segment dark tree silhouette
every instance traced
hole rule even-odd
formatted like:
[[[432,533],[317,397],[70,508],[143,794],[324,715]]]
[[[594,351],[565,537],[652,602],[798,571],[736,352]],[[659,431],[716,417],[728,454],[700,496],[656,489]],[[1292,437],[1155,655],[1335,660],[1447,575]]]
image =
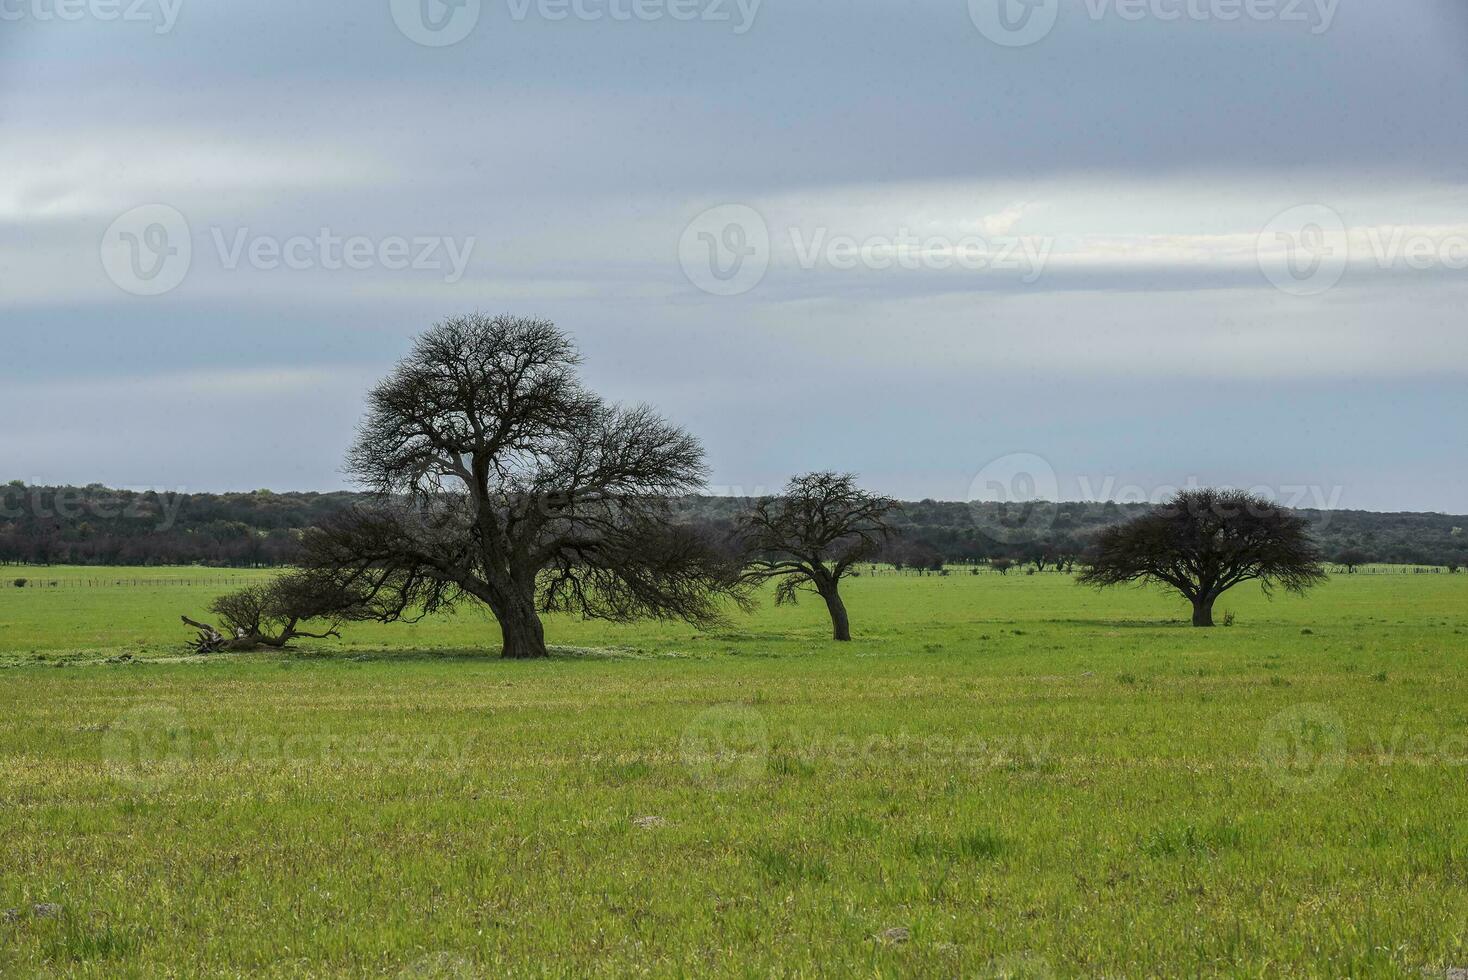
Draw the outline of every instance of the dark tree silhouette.
[[[990,565],[992,569],[1002,575],[1007,575],[1014,565],[1013,560],[1006,558],[996,558],[990,560]]]
[[[890,531],[885,517],[900,506],[894,501],[865,492],[856,486],[855,475],[820,472],[797,476],[788,483],[781,496],[760,498],[739,520],[739,533],[745,556],[744,581],[754,583],[777,580],[776,603],[794,602],[801,587],[811,587],[825,601],[832,621],[834,640],[850,641],[849,616],[839,593],[839,582],[857,562],[867,560],[880,550]]]
[[[1098,536],[1093,561],[1077,581],[1100,588],[1135,582],[1158,584],[1176,591],[1193,603],[1193,626],[1213,627],[1213,605],[1226,590],[1247,581],[1259,581],[1267,594],[1277,585],[1299,595],[1325,579],[1320,553],[1308,534],[1306,520],[1255,495],[1233,490],[1202,489],[1179,492],[1172,500],[1127,523],[1105,529]]]
[[[1336,563],[1346,568],[1348,574],[1355,573],[1358,567],[1369,563],[1371,559],[1370,555],[1360,548],[1347,548],[1338,553],[1334,559]]]
[[[674,522],[668,498],[696,490],[704,481],[703,451],[696,439],[646,408],[612,406],[583,387],[575,371],[580,358],[570,339],[545,320],[478,314],[442,321],[419,338],[412,353],[372,393],[346,468],[375,497],[372,504],[353,508],[304,536],[303,564],[332,571],[341,585],[367,594],[380,620],[413,619],[470,599],[485,603],[501,625],[504,658],[547,656],[541,612],[562,610],[619,622],[652,616],[708,624],[722,622],[720,596],[743,600],[736,566],[694,529]]]

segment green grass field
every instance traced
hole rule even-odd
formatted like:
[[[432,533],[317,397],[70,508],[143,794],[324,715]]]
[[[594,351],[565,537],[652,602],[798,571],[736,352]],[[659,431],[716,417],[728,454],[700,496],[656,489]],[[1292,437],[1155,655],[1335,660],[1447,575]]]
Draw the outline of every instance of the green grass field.
[[[189,657],[179,613],[201,616],[231,571],[6,569],[0,608],[0,976],[445,976],[553,975],[1334,976],[1442,976],[1468,960],[1468,575],[1339,575],[1306,600],[1237,592],[1219,602],[1238,622],[1207,632],[1182,626],[1186,605],[1152,592],[1091,593],[1059,575],[863,576],[847,588],[856,642],[832,644],[819,602],[760,610],[711,635],[679,625],[614,626],[553,618],[546,630],[559,655],[546,662],[499,662],[495,624],[473,611],[415,626],[351,626],[344,639],[277,654]],[[21,576],[129,582],[16,589],[7,580]]]

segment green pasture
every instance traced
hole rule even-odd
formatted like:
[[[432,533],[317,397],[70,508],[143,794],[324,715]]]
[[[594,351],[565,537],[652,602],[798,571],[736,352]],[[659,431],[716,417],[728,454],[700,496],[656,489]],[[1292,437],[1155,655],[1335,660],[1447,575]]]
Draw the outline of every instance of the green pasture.
[[[1186,604],[1149,591],[1091,592],[1061,574],[862,575],[846,588],[856,641],[833,644],[820,602],[759,609],[707,634],[680,624],[611,625],[551,618],[549,662],[500,662],[495,623],[473,610],[416,625],[348,626],[344,639],[271,654],[191,657],[179,614],[199,617],[235,570],[0,569],[0,976],[916,976],[1444,976],[1468,957],[1468,575],[1340,575],[1305,600],[1240,591],[1219,602],[1236,624],[1207,631],[1185,627]],[[13,588],[22,574],[57,586]]]

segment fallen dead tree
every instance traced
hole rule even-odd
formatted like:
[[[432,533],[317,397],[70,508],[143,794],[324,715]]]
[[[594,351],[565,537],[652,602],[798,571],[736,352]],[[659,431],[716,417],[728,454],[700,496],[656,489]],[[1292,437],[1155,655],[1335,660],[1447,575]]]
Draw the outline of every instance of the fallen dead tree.
[[[266,583],[249,587],[220,597],[209,608],[219,618],[220,626],[181,616],[182,622],[198,631],[190,646],[198,653],[235,652],[266,648],[284,648],[297,638],[325,639],[339,637],[341,623],[368,618],[367,605],[360,596],[330,577],[306,572],[291,572]]]

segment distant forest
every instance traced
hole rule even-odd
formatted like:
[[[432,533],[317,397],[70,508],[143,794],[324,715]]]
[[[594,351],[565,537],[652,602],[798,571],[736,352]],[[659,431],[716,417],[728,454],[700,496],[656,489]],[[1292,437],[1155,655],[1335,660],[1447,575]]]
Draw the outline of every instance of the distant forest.
[[[0,488],[0,564],[205,565],[228,567],[270,567],[291,564],[300,532],[360,498],[354,492],[185,494],[115,490],[102,487],[39,487],[13,482]],[[884,561],[915,568],[999,560],[1043,570],[1081,562],[1096,530],[1146,511],[1146,505],[1106,503],[1016,504],[923,501],[906,503],[892,521],[898,532],[881,557]],[[1349,564],[1380,563],[1436,565],[1457,568],[1468,565],[1468,517],[1435,514],[1302,510],[1328,559]],[[747,502],[738,498],[693,496],[675,502],[683,519],[722,534]]]

